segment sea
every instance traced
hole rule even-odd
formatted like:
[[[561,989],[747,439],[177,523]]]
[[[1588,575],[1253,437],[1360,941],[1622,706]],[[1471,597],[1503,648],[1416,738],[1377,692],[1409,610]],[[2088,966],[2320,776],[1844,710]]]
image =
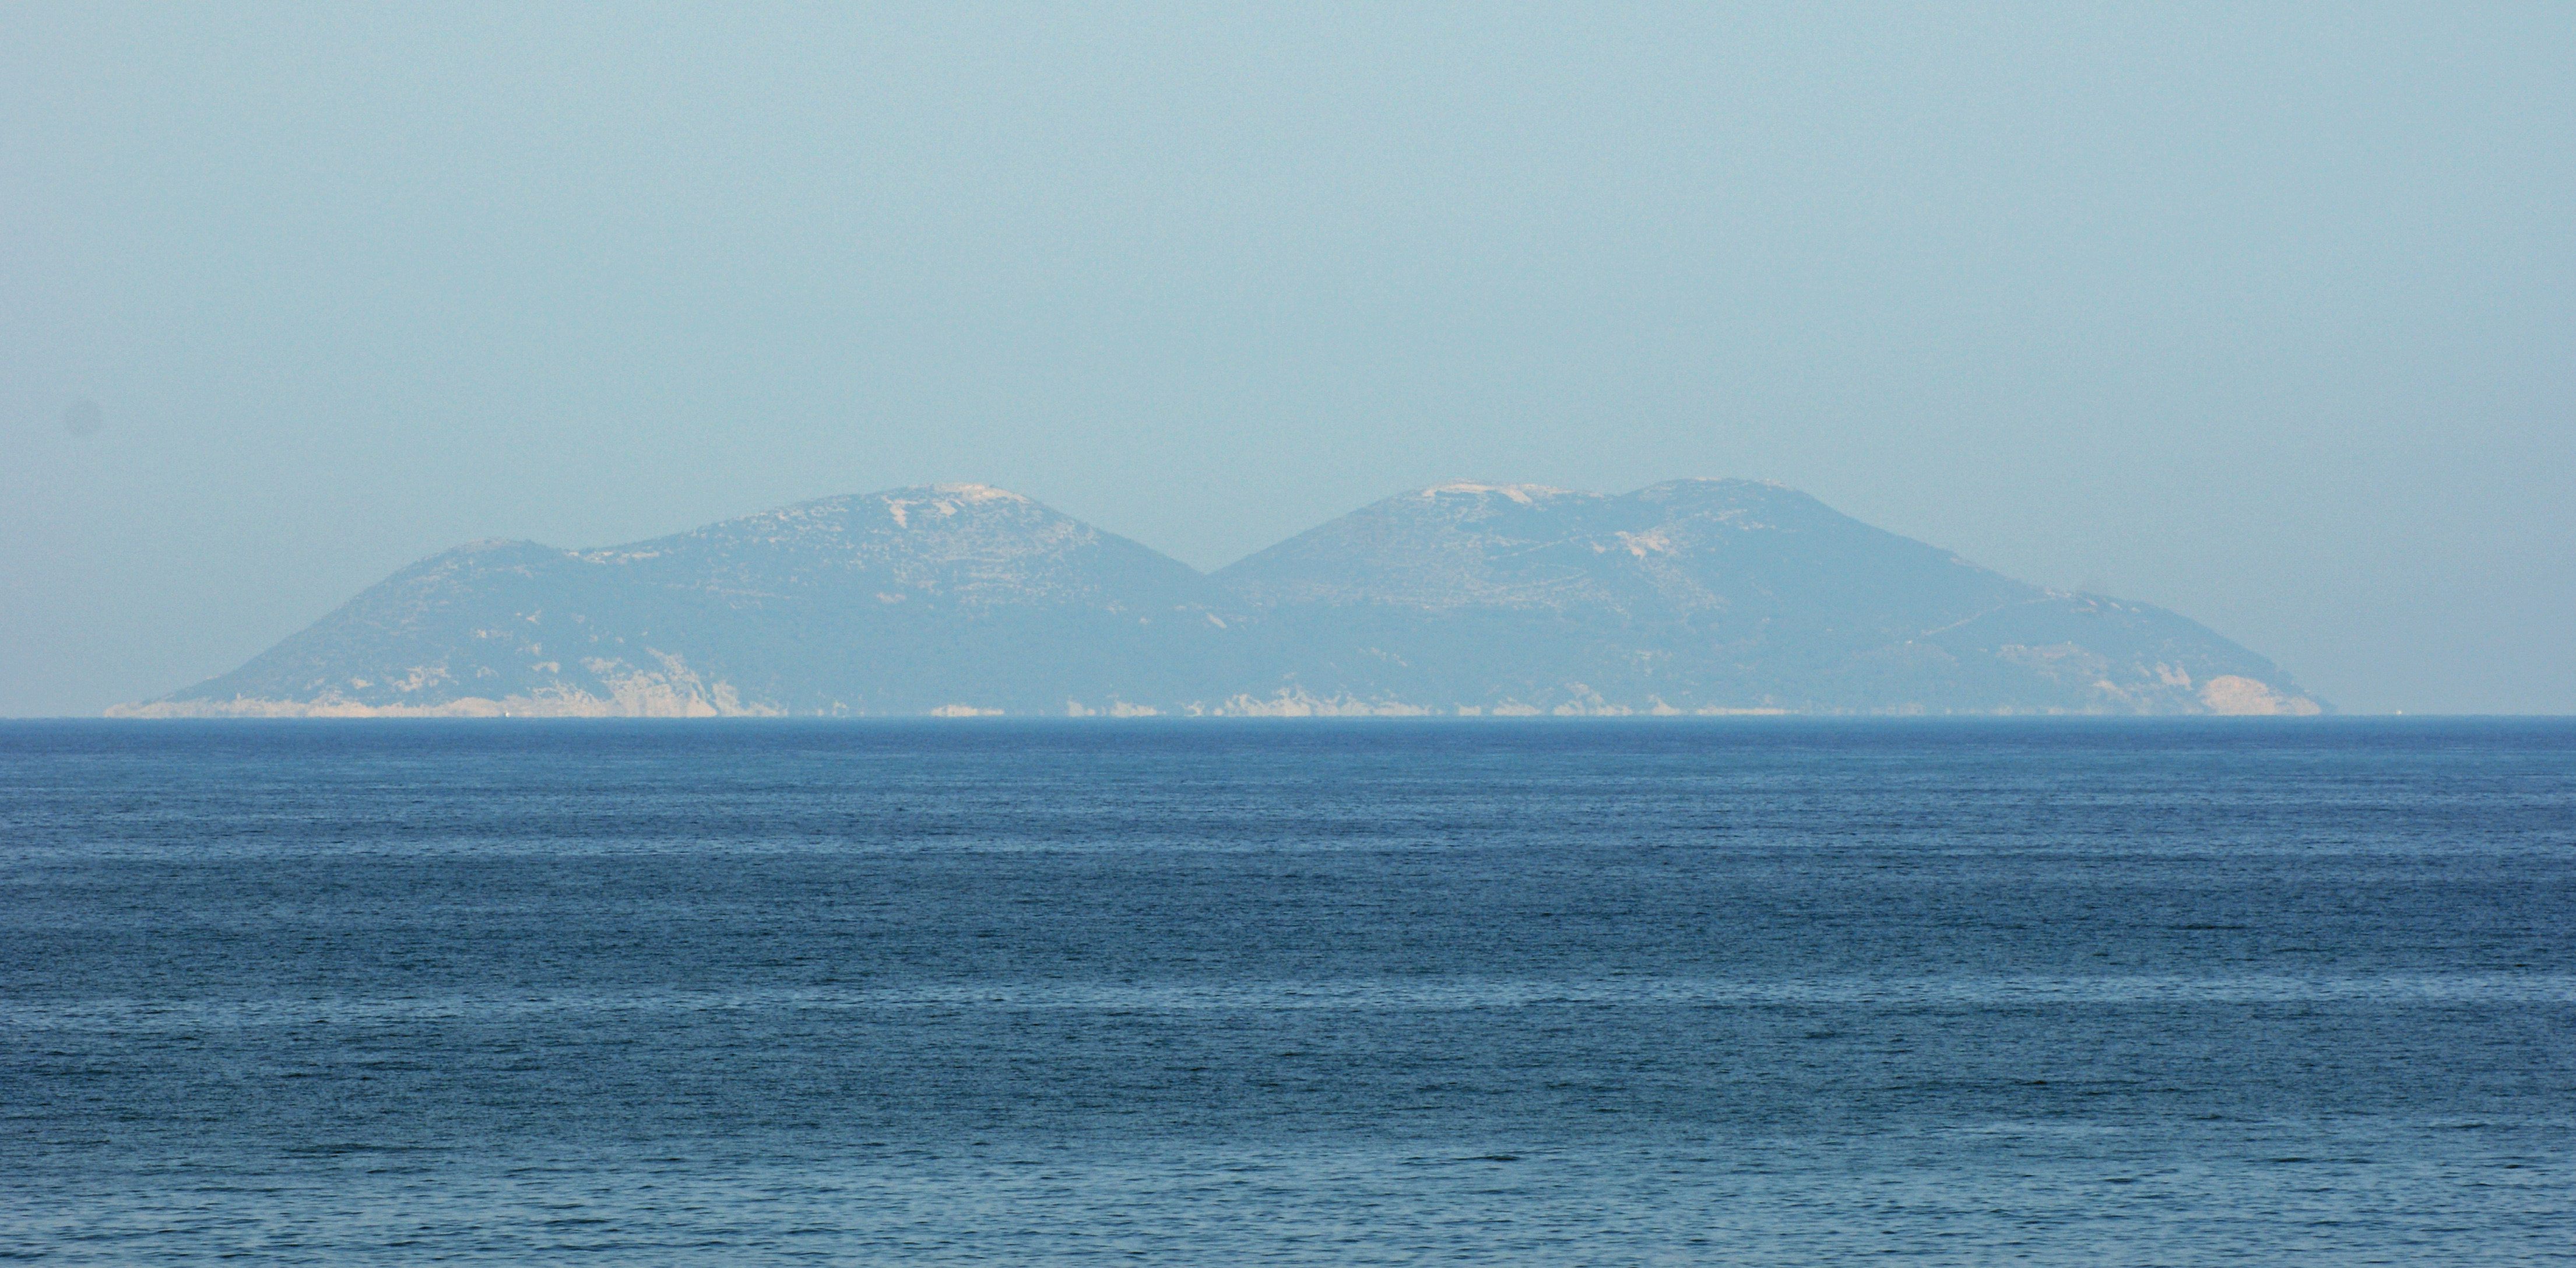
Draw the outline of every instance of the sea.
[[[1742,720],[439,721],[0,723],[0,1258],[48,1263],[1189,1264],[2496,1264],[2576,1262],[2576,723],[2559,720]]]

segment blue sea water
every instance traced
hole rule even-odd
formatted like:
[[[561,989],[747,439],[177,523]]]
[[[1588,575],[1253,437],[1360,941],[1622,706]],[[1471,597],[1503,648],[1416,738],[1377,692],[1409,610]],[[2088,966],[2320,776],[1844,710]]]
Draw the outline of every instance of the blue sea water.
[[[1763,722],[1708,723],[24,724],[0,725],[0,1255],[50,1262],[1233,1263],[2564,1263],[2576,1258],[2576,725],[2560,722]]]

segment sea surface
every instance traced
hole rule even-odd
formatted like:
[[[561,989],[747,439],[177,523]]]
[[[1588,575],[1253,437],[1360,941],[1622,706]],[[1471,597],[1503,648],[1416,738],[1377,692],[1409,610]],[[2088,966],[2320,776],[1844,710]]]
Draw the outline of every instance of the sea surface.
[[[2576,723],[2327,719],[2301,722],[1858,722],[24,723],[0,725],[0,1255],[52,1263],[1691,1263],[2478,1264],[2576,1261]]]

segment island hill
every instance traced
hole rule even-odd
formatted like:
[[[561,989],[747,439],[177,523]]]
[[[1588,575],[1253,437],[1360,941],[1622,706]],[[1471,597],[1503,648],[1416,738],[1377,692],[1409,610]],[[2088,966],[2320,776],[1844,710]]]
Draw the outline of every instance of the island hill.
[[[1784,486],[1738,480],[1679,480],[1613,496],[1522,485],[1446,484],[1387,498],[1209,574],[1002,489],[956,483],[813,501],[628,546],[572,551],[513,541],[478,541],[409,566],[231,673],[117,713],[126,716],[1314,715],[1915,714],[2287,714],[2320,710],[2273,663],[2188,619],[2153,606],[2035,587],[1862,523]]]

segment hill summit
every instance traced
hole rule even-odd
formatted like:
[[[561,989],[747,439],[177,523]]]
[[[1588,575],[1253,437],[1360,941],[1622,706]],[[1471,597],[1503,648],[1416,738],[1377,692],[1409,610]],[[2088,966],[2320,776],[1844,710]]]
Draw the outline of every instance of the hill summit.
[[[1217,715],[1895,713],[2316,713],[2320,708],[2269,661],[2178,615],[2152,606],[2034,587],[1858,521],[1784,486],[1742,480],[1677,480],[1614,496],[1527,485],[1443,484],[1382,500],[1209,574],[1010,492],[950,483],[808,502],[650,541],[581,552],[501,540],[467,544],[404,569],[231,673],[115,714],[138,716]]]

